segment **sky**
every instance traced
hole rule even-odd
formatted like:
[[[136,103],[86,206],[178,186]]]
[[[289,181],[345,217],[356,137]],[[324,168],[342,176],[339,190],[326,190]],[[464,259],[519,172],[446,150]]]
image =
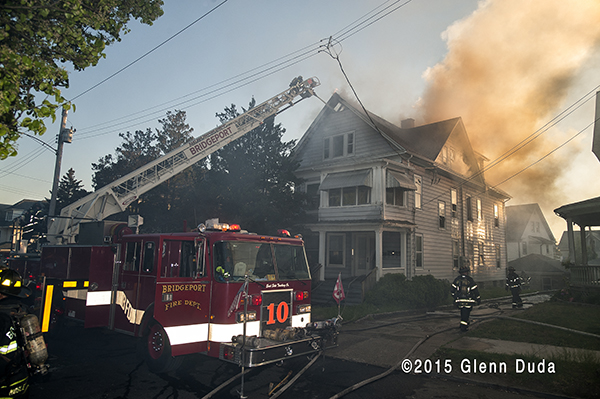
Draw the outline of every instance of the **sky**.
[[[253,97],[260,103],[285,90],[294,77],[317,77],[322,84],[315,91],[325,102],[336,90],[351,100],[353,95],[338,63],[324,50],[329,42],[366,109],[398,125],[402,119],[414,118],[417,125],[461,116],[475,150],[486,156],[491,164],[524,140],[536,139],[486,172],[487,181],[512,196],[507,206],[538,202],[558,241],[567,223],[552,212],[558,206],[599,196],[600,161],[591,152],[596,91],[600,82],[597,72],[600,65],[600,4],[595,0],[400,0],[305,0],[301,2],[286,0],[225,1],[165,0],[164,13],[151,27],[132,21],[123,40],[108,47],[98,65],[70,75],[70,87],[62,92],[67,99],[74,99],[76,110],[69,112],[67,126],[76,129],[72,143],[65,144],[61,168],[61,177],[71,168],[87,190],[92,190],[92,165],[121,144],[119,133],[157,127],[167,111],[184,110],[196,137],[219,125],[215,114],[231,104],[244,108]],[[13,204],[22,199],[48,199],[54,173],[55,153],[25,136],[18,143],[18,156],[0,161],[0,204]],[[324,105],[313,96],[281,114],[275,119],[287,130],[283,140],[299,139]],[[54,148],[60,120],[60,111],[55,124],[48,120],[48,131],[40,138]]]

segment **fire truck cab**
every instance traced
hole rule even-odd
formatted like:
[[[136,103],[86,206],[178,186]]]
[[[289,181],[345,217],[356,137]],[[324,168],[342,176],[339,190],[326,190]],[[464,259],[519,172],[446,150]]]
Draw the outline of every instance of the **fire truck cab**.
[[[198,232],[163,234],[118,234],[112,245],[92,246],[50,246],[43,249],[41,265],[47,281],[44,297],[42,327],[47,329],[54,305],[64,304],[63,314],[67,317],[84,321],[87,328],[105,326],[114,330],[141,337],[148,366],[155,372],[171,371],[180,364],[182,354],[201,353],[249,367],[257,366],[322,350],[324,346],[335,345],[336,335],[334,323],[311,323],[311,278],[302,239],[286,236],[274,237],[245,232],[237,225],[225,225],[213,220],[199,226]]]

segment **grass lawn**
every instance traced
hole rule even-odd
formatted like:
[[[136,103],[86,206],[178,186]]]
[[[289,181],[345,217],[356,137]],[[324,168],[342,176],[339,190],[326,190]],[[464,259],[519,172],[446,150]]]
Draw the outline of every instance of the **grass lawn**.
[[[450,359],[453,369],[452,375],[458,377],[477,380],[487,383],[510,387],[521,387],[531,390],[569,397],[586,398],[600,398],[600,387],[598,383],[600,372],[600,363],[587,358],[571,359],[565,358],[541,359],[526,355],[511,355],[487,353],[483,352],[440,348],[431,358],[444,360]],[[499,371],[501,363],[506,365],[506,371],[489,372],[493,363]],[[473,368],[478,367],[484,363],[487,368],[487,373],[475,372]],[[470,370],[461,367],[462,362],[470,366]]]
[[[450,359],[457,368],[464,359],[477,359],[478,363],[497,364],[504,362],[507,366],[507,373],[458,375],[463,377],[480,379],[497,384],[512,386],[519,386],[538,391],[564,395],[571,397],[600,398],[600,360],[588,354],[578,352],[574,354],[566,351],[560,352],[548,359],[537,358],[530,355],[516,355],[494,354],[483,352],[450,349],[441,347],[434,355],[434,359]],[[466,334],[467,336],[551,345],[600,351],[600,338],[582,335],[572,332],[515,321],[503,319],[499,319],[481,323]],[[515,317],[559,326],[600,335],[600,307],[558,302],[545,302],[534,306],[524,311],[515,312]],[[517,369],[517,361],[526,362],[525,371]],[[554,373],[549,372],[548,366],[551,361],[554,367]],[[540,372],[539,364],[543,361],[545,366],[544,372]],[[527,365],[531,365],[535,372],[529,372]]]
[[[585,353],[560,352],[547,359],[536,358],[529,354],[519,355],[494,354],[485,352],[449,349],[442,347],[432,356],[432,360],[452,360],[454,376],[510,387],[520,387],[532,390],[571,397],[594,398],[600,399],[600,360]],[[600,338],[582,335],[572,332],[521,322],[517,320],[496,319],[475,324],[466,336],[523,342],[600,351]],[[502,315],[549,324],[600,335],[600,306],[551,301],[535,305],[527,310],[506,312]],[[376,306],[372,304],[365,303],[355,306],[341,306],[342,314],[345,323],[355,321],[369,315],[408,310],[405,306]],[[505,373],[464,373],[459,367],[465,359],[487,364],[506,364],[507,369]],[[313,306],[312,320],[321,320],[337,316],[338,306],[323,307]],[[510,294],[500,287],[480,290],[483,300],[510,298]],[[525,369],[518,370],[519,365],[524,365]],[[529,366],[534,371],[529,373]]]
[[[470,336],[485,338],[506,340],[539,344],[561,346],[594,350],[600,351],[600,338],[596,338],[565,331],[527,323],[502,319],[497,319],[483,323],[469,333]],[[600,307],[557,302],[546,302],[534,306],[524,311],[520,311],[513,316],[516,318],[530,320],[600,335]]]

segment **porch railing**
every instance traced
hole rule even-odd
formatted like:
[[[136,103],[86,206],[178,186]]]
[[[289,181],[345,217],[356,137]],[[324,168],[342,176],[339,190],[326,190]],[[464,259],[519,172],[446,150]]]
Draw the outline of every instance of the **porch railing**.
[[[375,285],[377,281],[377,268],[374,268],[367,274],[365,279],[361,282],[362,294],[362,300],[364,301],[367,292],[369,292]]]
[[[569,269],[571,273],[571,285],[577,286],[588,287],[595,287],[600,289],[600,266],[571,266]]]

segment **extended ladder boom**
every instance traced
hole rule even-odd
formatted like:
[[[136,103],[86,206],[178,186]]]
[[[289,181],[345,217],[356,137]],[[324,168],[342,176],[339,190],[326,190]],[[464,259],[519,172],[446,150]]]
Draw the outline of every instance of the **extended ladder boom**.
[[[79,222],[84,221],[99,221],[113,214],[124,211],[130,204],[146,192],[179,173],[232,141],[237,139],[257,127],[266,119],[283,111],[293,105],[298,97],[298,102],[313,95],[313,89],[321,83],[314,77],[303,81],[300,76],[292,81],[290,88],[216,128],[132,172],[62,209],[59,217],[49,221],[48,238],[51,243],[72,242],[79,229]]]

